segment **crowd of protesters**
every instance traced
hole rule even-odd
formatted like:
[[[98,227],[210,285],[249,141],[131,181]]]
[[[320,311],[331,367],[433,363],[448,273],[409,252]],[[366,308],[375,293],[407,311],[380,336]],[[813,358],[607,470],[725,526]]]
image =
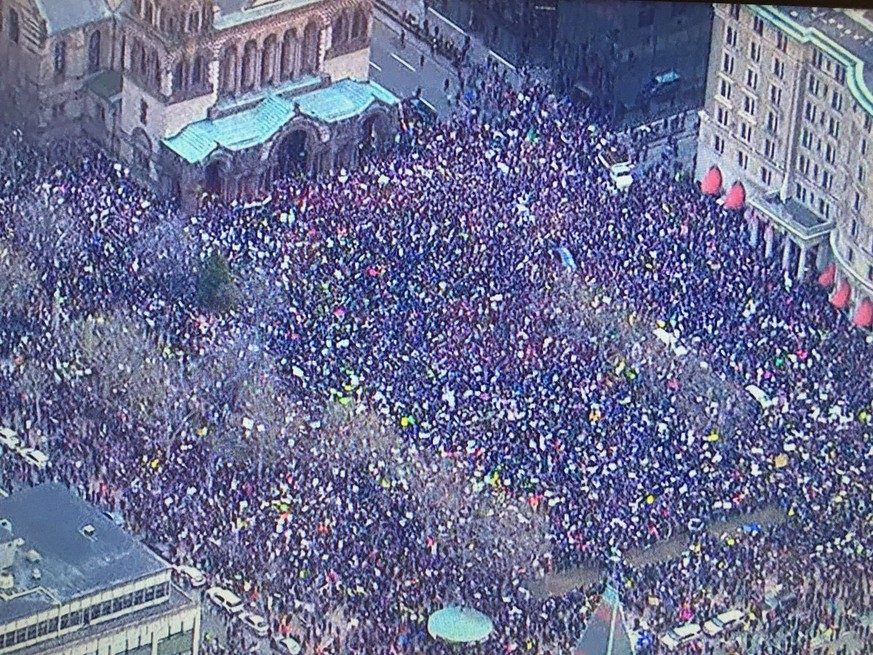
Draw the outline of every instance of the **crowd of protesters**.
[[[412,452],[421,448],[456,462],[491,493],[524,499],[549,519],[548,553],[510,571],[497,569],[494,543],[460,560],[387,472],[352,466],[330,451],[313,460],[294,458],[242,461],[215,453],[196,425],[156,437],[121,407],[104,431],[82,434],[64,418],[71,403],[89,403],[49,375],[42,393],[43,425],[20,423],[34,405],[12,391],[27,361],[51,362],[52,303],[35,304],[22,327],[1,330],[0,416],[32,440],[38,432],[53,434],[47,476],[65,481],[91,500],[121,512],[130,526],[172,558],[200,567],[214,580],[245,594],[279,632],[296,634],[313,653],[334,634],[347,653],[445,652],[426,632],[427,615],[448,603],[463,601],[493,617],[495,635],[469,652],[567,652],[585,627],[599,587],[551,597],[531,592],[532,580],[548,571],[609,565],[616,553],[651,547],[700,521],[707,525],[763,507],[778,507],[782,521],[721,539],[700,531],[679,560],[617,569],[626,610],[659,631],[739,604],[771,635],[754,653],[806,653],[821,629],[853,628],[870,606],[871,503],[870,346],[813,281],[788,281],[780,266],[750,244],[741,213],[726,211],[663,166],[619,194],[595,159],[598,148],[620,140],[594,114],[555,97],[533,80],[518,89],[484,77],[473,83],[480,109],[433,126],[406,124],[394,147],[365,161],[359,169],[314,181],[291,176],[258,202],[227,204],[206,196],[183,230],[188,244],[147,252],[136,247],[140,233],[159,223],[179,221],[175,208],[133,183],[126,169],[97,154],[49,171],[2,198],[8,242],[26,250],[27,236],[15,233],[14,215],[33,198],[79,215],[88,246],[63,262],[32,260],[42,286],[62,299],[66,318],[123,309],[142,318],[162,342],[192,358],[203,356],[218,338],[252,334],[282,369],[284,403],[324,407],[349,395],[401,430]],[[200,259],[217,250],[239,278],[264,271],[282,297],[274,306],[244,305],[225,315],[208,315],[171,285],[172,275],[144,277],[164,260]],[[682,358],[662,353],[650,330],[659,324],[674,332],[716,387],[739,391],[725,403],[688,395]],[[797,606],[785,617],[765,603],[765,587],[772,579],[795,591]],[[615,323],[609,331],[571,329],[566,318],[595,313]],[[39,478],[7,457],[3,473],[6,483]],[[740,391],[755,383],[778,403],[763,410]],[[227,409],[199,401],[196,415],[207,428]],[[558,246],[573,255],[575,271],[554,254]],[[340,630],[326,618],[339,610],[345,618]],[[643,346],[623,334],[649,334]],[[741,636],[735,652],[754,652]],[[289,617],[307,614],[302,629]]]

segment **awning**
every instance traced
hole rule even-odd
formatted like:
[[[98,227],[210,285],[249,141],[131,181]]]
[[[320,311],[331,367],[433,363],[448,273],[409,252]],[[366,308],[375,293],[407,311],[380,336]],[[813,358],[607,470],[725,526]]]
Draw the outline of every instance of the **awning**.
[[[864,299],[857,308],[852,322],[857,326],[863,328],[869,328],[873,322],[873,304],[868,299]]]
[[[821,286],[826,287],[831,286],[834,282],[836,269],[835,264],[831,263],[822,272],[819,277],[818,282]]]
[[[838,309],[845,309],[848,304],[851,292],[850,284],[847,281],[843,280],[835,293],[830,300],[831,304]]]
[[[714,165],[707,172],[701,182],[701,190],[704,194],[711,195],[718,195],[722,187],[723,178],[720,169]]]
[[[737,210],[742,209],[745,203],[745,190],[741,182],[735,182],[726,195],[724,201],[724,206],[726,209]]]

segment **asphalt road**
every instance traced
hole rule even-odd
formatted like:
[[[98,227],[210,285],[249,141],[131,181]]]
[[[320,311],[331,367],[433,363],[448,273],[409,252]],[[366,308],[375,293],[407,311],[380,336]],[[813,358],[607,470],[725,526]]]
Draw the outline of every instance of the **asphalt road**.
[[[457,73],[446,63],[431,54],[429,47],[416,41],[407,35],[405,44],[401,44],[400,27],[377,11],[374,18],[370,60],[370,77],[400,98],[406,98],[414,96],[420,87],[422,99],[443,116],[451,115],[452,109],[448,99],[458,91]],[[450,84],[448,96],[444,90],[444,85],[447,78]]]

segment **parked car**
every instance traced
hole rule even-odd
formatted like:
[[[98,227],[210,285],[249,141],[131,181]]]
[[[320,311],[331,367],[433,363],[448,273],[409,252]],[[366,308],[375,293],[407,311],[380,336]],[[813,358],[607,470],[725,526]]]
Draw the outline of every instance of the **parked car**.
[[[661,635],[660,640],[663,645],[669,650],[674,650],[699,638],[702,631],[700,625],[695,623],[688,623],[676,627]]]
[[[205,575],[195,567],[186,565],[177,565],[173,567],[174,572],[189,586],[196,589],[205,586],[206,582]]]
[[[18,452],[25,462],[38,469],[45,469],[49,462],[49,458],[46,454],[39,450],[34,448],[21,448]]]
[[[300,643],[291,637],[274,637],[271,644],[273,652],[283,655],[299,655],[302,651],[302,647]]]
[[[23,446],[22,442],[15,431],[4,427],[0,427],[0,444],[11,451],[16,452]]]
[[[733,609],[721,613],[703,624],[703,632],[708,636],[715,636],[724,632],[737,628],[741,625],[744,614],[741,610]]]
[[[259,637],[267,637],[269,634],[269,625],[265,618],[261,616],[248,611],[243,611],[239,614],[239,618],[243,625]]]
[[[232,615],[236,615],[243,611],[243,601],[231,591],[221,587],[216,586],[210,588],[206,591],[206,595],[209,600],[217,606]]]

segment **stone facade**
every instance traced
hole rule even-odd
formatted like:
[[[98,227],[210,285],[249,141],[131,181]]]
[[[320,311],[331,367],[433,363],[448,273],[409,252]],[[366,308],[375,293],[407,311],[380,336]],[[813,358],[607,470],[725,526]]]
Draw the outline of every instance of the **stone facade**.
[[[103,0],[0,0],[0,87],[12,101],[3,104],[4,118],[42,138],[89,136],[129,164],[132,171],[167,193],[178,194],[205,188],[208,166],[226,171],[234,183],[215,190],[227,195],[256,193],[276,171],[269,144],[257,144],[250,152],[218,153],[211,161],[185,166],[162,143],[193,123],[245,108],[247,97],[255,103],[273,93],[294,94],[294,80],[315,77],[318,83],[306,89],[324,88],[341,79],[367,81],[372,14],[371,0],[124,0],[114,6]],[[307,133],[305,168],[313,173],[338,165],[351,165],[356,159],[359,140],[373,133],[371,116],[386,114],[385,107],[332,126],[316,125],[317,121],[295,119],[295,125]],[[389,110],[386,125],[379,119],[380,136],[392,124]]]
[[[804,7],[779,7],[716,3],[705,106],[701,114],[696,174],[700,180],[714,164],[720,169],[726,188],[738,181],[745,187],[751,239],[762,242],[767,255],[780,255],[788,274],[799,277],[836,263],[838,285],[845,279],[853,287],[852,302],[858,304],[873,297],[873,224],[868,209],[873,199],[873,184],[869,172],[873,166],[873,79],[865,71],[873,67],[873,25],[868,12]]]

